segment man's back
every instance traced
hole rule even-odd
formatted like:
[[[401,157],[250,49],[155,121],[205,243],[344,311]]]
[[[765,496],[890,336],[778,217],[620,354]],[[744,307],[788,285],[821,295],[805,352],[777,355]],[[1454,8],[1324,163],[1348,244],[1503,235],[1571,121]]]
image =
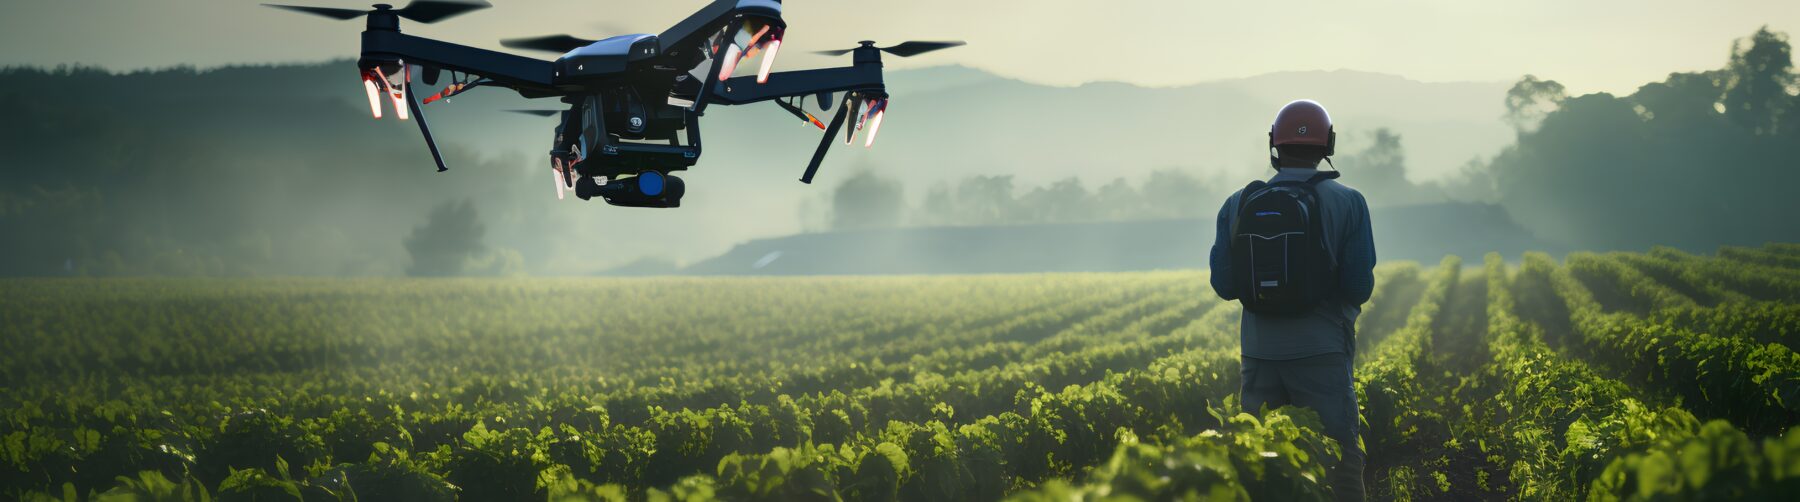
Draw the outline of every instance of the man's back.
[[[1376,260],[1371,226],[1366,200],[1358,191],[1334,180],[1324,180],[1316,186],[1323,212],[1324,234],[1327,250],[1339,267],[1338,292],[1308,315],[1297,317],[1266,316],[1245,311],[1241,323],[1242,356],[1272,360],[1287,360],[1337,352],[1349,353],[1353,351],[1352,331],[1362,303],[1367,301],[1373,290],[1373,267]],[[1217,238],[1210,257],[1211,285],[1221,297],[1228,300],[1237,299],[1241,294],[1231,282],[1229,233],[1236,215],[1239,200],[1243,195],[1241,191],[1227,198],[1217,218]],[[1304,180],[1317,171],[1309,168],[1283,168],[1270,181]]]
[[[1360,192],[1328,178],[1315,184],[1321,239],[1300,238],[1303,245],[1323,244],[1326,256],[1335,267],[1337,277],[1304,277],[1302,284],[1336,284],[1324,300],[1305,314],[1289,318],[1244,311],[1241,324],[1240,396],[1247,411],[1293,405],[1317,412],[1326,434],[1340,444],[1342,456],[1329,472],[1334,493],[1339,500],[1361,501],[1364,497],[1362,475],[1365,456],[1357,437],[1360,420],[1354,380],[1354,326],[1361,307],[1373,293],[1375,251],[1367,204]],[[1318,174],[1317,167],[1335,152],[1336,131],[1324,107],[1311,100],[1296,100],[1283,107],[1269,129],[1270,162],[1279,172],[1269,182],[1307,181]],[[1217,219],[1216,241],[1211,253],[1211,285],[1226,300],[1240,299],[1251,288],[1234,283],[1231,246],[1233,226],[1242,192],[1227,198]],[[1302,266],[1297,273],[1316,274],[1329,267]],[[1256,255],[1247,253],[1245,259],[1254,262]]]

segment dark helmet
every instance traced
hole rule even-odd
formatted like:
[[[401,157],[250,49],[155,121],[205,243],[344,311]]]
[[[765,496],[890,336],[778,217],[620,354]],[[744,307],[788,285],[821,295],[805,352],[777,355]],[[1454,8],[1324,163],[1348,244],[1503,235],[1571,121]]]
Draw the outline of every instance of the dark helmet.
[[[1271,127],[1269,135],[1271,148],[1287,145],[1309,145],[1323,148],[1323,156],[1329,157],[1334,154],[1335,144],[1335,132],[1329,114],[1323,106],[1313,100],[1301,99],[1285,105],[1278,113]]]

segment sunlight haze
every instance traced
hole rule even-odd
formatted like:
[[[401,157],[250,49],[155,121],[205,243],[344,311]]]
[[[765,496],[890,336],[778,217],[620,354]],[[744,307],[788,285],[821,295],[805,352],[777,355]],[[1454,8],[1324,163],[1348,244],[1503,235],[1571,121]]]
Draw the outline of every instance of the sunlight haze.
[[[1085,1],[789,0],[784,11],[793,50],[783,52],[778,68],[795,69],[834,64],[830,59],[802,51],[845,48],[864,38],[890,43],[906,40],[964,39],[971,46],[916,60],[889,58],[894,69],[957,63],[1036,83],[1068,86],[1100,80],[1152,86],[1178,85],[1280,71],[1349,69],[1394,74],[1421,81],[1511,81],[1527,73],[1564,82],[1572,93],[1627,93],[1670,72],[1713,69],[1726,54],[1718,41],[1737,39],[1765,24],[1780,31],[1800,27],[1800,2],[1780,0],[1698,1],[1660,0],[1453,2],[1419,0],[1347,2]],[[0,7],[0,65],[88,64],[117,69],[320,61],[356,55],[360,22],[339,22],[284,13],[249,1],[187,0],[177,2],[72,0],[7,0]],[[561,33],[594,39],[629,32],[658,33],[704,4],[699,0],[498,1],[493,8],[431,25],[405,23],[408,32],[499,51],[499,39]],[[363,3],[337,0],[288,0],[303,5],[358,8]]]

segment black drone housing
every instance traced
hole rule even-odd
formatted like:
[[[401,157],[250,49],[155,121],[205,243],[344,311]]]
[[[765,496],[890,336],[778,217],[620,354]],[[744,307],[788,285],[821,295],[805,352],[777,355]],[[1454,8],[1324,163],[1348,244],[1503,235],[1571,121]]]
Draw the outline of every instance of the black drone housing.
[[[371,10],[271,5],[278,8],[345,20],[365,17],[358,71],[380,70],[382,75],[409,80],[415,66],[426,85],[435,85],[444,71],[454,78],[443,90],[421,102],[409,82],[385,87],[397,93],[403,85],[405,100],[441,170],[447,170],[428,129],[420,106],[477,87],[504,87],[526,98],[556,98],[568,107],[560,116],[550,154],[560,183],[574,188],[583,199],[598,196],[613,204],[642,207],[678,207],[684,186],[668,173],[687,169],[697,163],[702,151],[699,122],[709,104],[740,105],[777,100],[794,115],[826,130],[801,180],[810,183],[838,130],[850,122],[847,139],[869,118],[849,116],[867,103],[871,115],[885,110],[887,94],[882,74],[881,52],[907,56],[962,44],[958,42],[908,42],[880,49],[871,42],[832,54],[854,53],[850,66],[770,73],[766,64],[757,76],[732,77],[725,59],[765,47],[774,54],[787,27],[779,0],[714,0],[660,34],[631,34],[593,41],[564,35],[502,41],[507,47],[560,52],[559,58],[549,61],[466,46],[401,33],[401,19],[429,23],[489,6],[482,1],[414,0],[402,9],[379,3]],[[799,108],[810,95],[821,110],[839,106],[827,125]],[[667,189],[649,193],[633,188],[648,182],[647,175],[661,181]],[[832,103],[835,93],[844,93],[840,103]]]

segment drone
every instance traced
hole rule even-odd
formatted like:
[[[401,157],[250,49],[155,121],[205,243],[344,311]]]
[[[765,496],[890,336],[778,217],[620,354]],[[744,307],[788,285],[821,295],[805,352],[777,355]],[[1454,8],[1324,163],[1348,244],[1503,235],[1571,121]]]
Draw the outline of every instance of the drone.
[[[817,52],[833,56],[853,55],[850,67],[770,72],[787,29],[780,0],[715,0],[660,34],[633,34],[593,40],[563,34],[501,41],[505,48],[561,53],[550,61],[465,46],[401,33],[400,19],[428,24],[492,6],[482,1],[413,0],[402,9],[379,3],[369,10],[266,4],[270,7],[342,20],[366,18],[357,64],[374,118],[381,119],[384,101],[391,101],[396,119],[415,121],[440,172],[448,169],[426,122],[423,107],[480,87],[508,88],[529,99],[559,98],[567,110],[513,110],[519,112],[560,119],[549,155],[559,200],[567,189],[584,201],[597,196],[613,206],[678,208],[685,190],[683,180],[670,174],[694,166],[702,153],[699,120],[709,105],[743,105],[771,101],[804,123],[825,131],[800,180],[810,184],[841,129],[847,146],[866,128],[865,147],[873,144],[890,101],[882,76],[881,53],[905,57],[962,45],[962,41],[910,41],[882,48],[867,40],[855,48]],[[449,73],[447,84],[421,99],[412,82],[416,73],[424,86],[434,86]],[[822,115],[837,107],[828,124],[804,109],[807,97],[813,98]],[[747,60],[761,57],[755,75],[735,76]]]

